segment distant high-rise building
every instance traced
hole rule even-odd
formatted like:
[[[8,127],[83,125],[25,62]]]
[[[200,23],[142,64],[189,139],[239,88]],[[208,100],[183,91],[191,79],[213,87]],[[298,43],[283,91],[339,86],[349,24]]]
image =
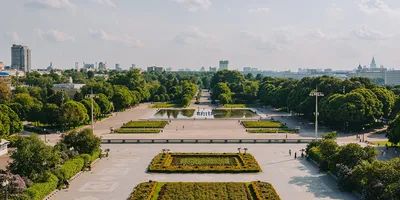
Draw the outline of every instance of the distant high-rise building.
[[[115,66],[115,70],[119,70],[118,71],[123,69],[121,67],[120,69],[120,64],[116,63]]]
[[[163,72],[164,71],[163,67],[151,66],[152,67],[147,67],[147,72]]]
[[[78,71],[79,71],[79,62],[75,62],[75,70]]]
[[[219,70],[223,70],[228,69],[228,67],[229,61],[225,60],[226,61],[220,61],[219,64]]]
[[[372,69],[377,67],[374,57],[374,56],[373,56],[370,66],[371,70]]]
[[[132,64],[132,69],[136,68],[136,64]]]
[[[167,73],[168,72],[171,72],[173,70],[171,69],[173,68],[170,67],[166,68]]]
[[[201,72],[205,71],[205,69],[203,65],[200,70]]]
[[[100,62],[98,67],[98,71],[99,70],[105,71],[107,68],[107,63],[105,62],[106,63]]]
[[[211,72],[216,72],[217,71],[217,67],[211,67],[210,65],[209,70]]]
[[[18,70],[22,71],[27,72],[31,71],[31,50],[26,46],[19,45],[13,44],[13,46],[11,48],[11,69]]]

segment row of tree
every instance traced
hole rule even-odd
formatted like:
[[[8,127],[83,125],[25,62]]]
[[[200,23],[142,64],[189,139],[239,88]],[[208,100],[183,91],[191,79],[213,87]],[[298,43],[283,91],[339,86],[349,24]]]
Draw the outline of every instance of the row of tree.
[[[308,144],[306,151],[310,157],[310,158],[319,163],[319,168],[324,171],[329,171],[336,175],[339,187],[345,190],[351,191],[355,191],[361,195],[361,199],[365,200],[386,199],[397,199],[400,194],[400,185],[397,183],[400,178],[400,158],[396,158],[389,161],[380,161],[376,160],[377,153],[375,147],[370,146],[362,147],[358,144],[352,143],[340,146],[332,139],[325,139],[321,141],[314,141]]]

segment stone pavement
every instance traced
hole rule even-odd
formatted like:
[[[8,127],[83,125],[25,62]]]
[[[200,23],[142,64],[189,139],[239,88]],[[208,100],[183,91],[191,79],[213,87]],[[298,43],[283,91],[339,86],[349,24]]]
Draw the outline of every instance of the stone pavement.
[[[194,181],[201,182],[225,182],[229,181],[238,182],[243,182],[259,180],[269,182],[273,185],[282,199],[294,200],[333,199],[341,199],[345,200],[358,199],[352,194],[339,191],[333,178],[328,175],[319,173],[317,168],[308,161],[299,158],[295,159],[287,154],[290,148],[294,154],[295,150],[300,154],[300,149],[305,148],[305,144],[226,144],[222,145],[210,144],[159,144],[155,145],[147,144],[113,144],[111,145],[103,145],[103,148],[111,148],[110,158],[103,158],[93,167],[91,172],[86,172],[71,182],[70,188],[57,193],[52,199],[61,200],[124,200],[128,198],[133,189],[138,183],[151,180],[157,181],[172,182],[186,181],[190,182]],[[237,152],[237,147],[245,147],[249,149],[249,153],[253,154],[258,161],[263,171],[260,173],[238,174],[170,174],[146,173],[146,170],[153,157],[159,153],[163,148],[168,148],[175,152]]]

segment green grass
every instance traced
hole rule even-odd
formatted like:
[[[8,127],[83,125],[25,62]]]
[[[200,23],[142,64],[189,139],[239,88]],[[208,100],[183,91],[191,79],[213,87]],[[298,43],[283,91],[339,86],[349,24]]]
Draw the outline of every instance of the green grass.
[[[168,121],[130,121],[122,126],[121,128],[163,128],[167,125]]]
[[[278,121],[242,121],[243,124],[245,128],[288,128],[285,125]]]
[[[255,108],[260,106],[257,104],[225,104],[221,107],[226,108]]]
[[[148,106],[150,108],[181,108],[184,106],[181,104],[177,104],[162,102],[160,103],[155,103]]]
[[[213,165],[213,166],[217,165],[221,165],[223,166],[232,164],[232,159],[234,159],[235,158],[227,157],[189,157],[183,156],[179,159],[178,164],[181,165],[193,166],[200,165],[198,166],[205,165]]]
[[[166,182],[158,182],[156,188],[154,192],[154,194],[151,200],[158,200],[158,197],[161,190],[162,186],[166,184]]]
[[[129,129],[123,128],[121,129],[117,129],[113,132],[115,133],[130,134],[155,134],[160,133],[161,130],[159,129]]]
[[[293,134],[297,133],[296,130],[292,129],[248,129],[247,132],[250,133],[286,133]]]

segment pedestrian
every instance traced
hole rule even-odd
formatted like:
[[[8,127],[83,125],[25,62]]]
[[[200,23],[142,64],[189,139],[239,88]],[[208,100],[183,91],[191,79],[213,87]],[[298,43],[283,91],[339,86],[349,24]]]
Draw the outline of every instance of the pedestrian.
[[[383,157],[387,156],[386,155],[386,152],[383,152]]]
[[[184,130],[184,125],[183,128]]]
[[[286,138],[288,138],[288,135],[286,133]]]
[[[291,156],[291,148],[289,151],[289,155]]]
[[[297,156],[297,152],[295,152],[294,157],[296,160]]]
[[[387,152],[388,150],[388,144],[387,143],[385,144],[386,150]]]

